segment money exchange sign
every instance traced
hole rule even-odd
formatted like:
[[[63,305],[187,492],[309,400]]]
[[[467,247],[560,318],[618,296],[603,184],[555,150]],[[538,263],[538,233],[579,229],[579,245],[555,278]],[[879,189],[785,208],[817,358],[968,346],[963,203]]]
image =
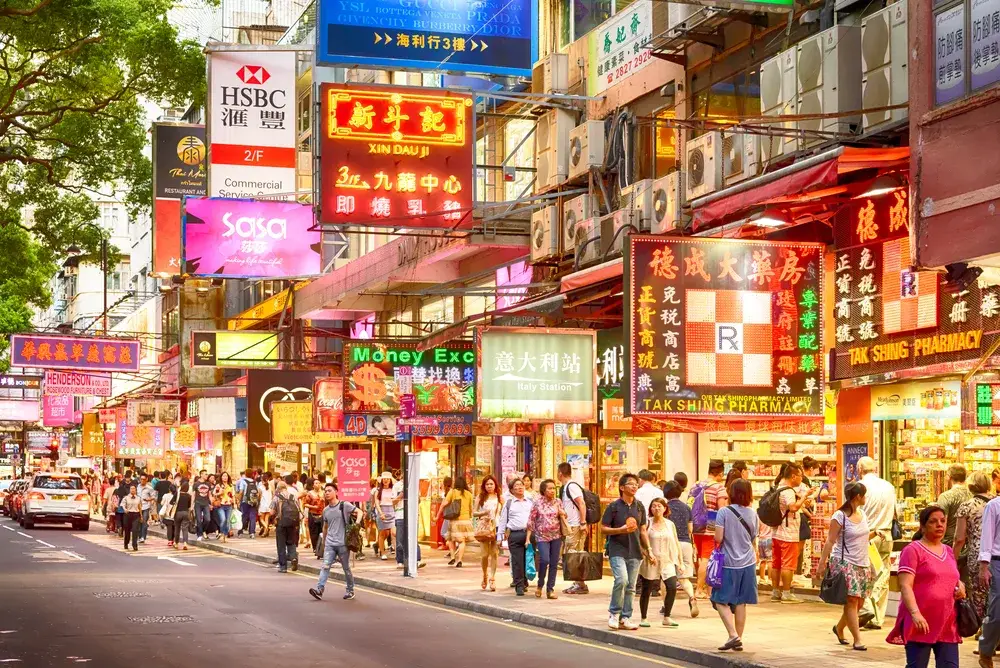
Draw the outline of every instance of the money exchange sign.
[[[764,417],[811,417],[823,415],[822,298],[823,246],[819,244],[709,239],[678,239],[633,234],[626,263],[628,288],[627,315],[628,398],[625,411],[634,416],[657,417],[701,416],[749,418]]]

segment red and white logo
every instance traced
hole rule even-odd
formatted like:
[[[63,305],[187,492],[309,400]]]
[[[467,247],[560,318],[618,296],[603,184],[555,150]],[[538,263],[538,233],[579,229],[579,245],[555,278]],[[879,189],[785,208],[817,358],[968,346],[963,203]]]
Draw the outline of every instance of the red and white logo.
[[[268,71],[262,66],[243,65],[237,72],[238,78],[247,84],[256,85],[260,85],[266,82],[270,77]]]

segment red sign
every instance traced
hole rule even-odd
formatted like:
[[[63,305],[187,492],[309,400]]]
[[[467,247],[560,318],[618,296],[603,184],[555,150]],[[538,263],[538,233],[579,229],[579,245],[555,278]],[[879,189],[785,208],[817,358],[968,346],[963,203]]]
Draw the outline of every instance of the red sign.
[[[117,408],[103,408],[98,410],[99,418],[99,422],[102,424],[112,424],[116,422]]]
[[[314,384],[313,395],[313,432],[339,432],[344,430],[343,397],[343,379],[339,377],[319,378]]]
[[[11,337],[11,366],[17,366],[56,369],[75,369],[93,371],[128,371],[135,372],[139,371],[140,342],[136,340],[72,337],[62,335],[18,334]]]
[[[333,224],[401,227],[448,228],[467,226],[472,223],[474,130],[472,96],[445,91],[347,84],[326,84],[321,87],[322,103],[321,169],[322,195],[320,223]]]
[[[337,455],[337,474],[339,490],[339,498],[344,501],[357,502],[363,502],[367,500],[370,491],[369,482],[371,471],[371,453],[366,450],[340,450]]]

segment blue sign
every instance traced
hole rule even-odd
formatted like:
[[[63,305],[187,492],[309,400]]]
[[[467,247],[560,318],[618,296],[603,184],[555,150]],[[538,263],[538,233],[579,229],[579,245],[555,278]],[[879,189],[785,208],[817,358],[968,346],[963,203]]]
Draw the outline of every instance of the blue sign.
[[[453,71],[514,76],[530,76],[538,51],[538,0],[319,0],[317,63],[321,65],[340,65],[351,64],[398,69]]]
[[[236,428],[238,430],[244,430],[248,428],[248,401],[246,397],[236,397],[235,402]]]

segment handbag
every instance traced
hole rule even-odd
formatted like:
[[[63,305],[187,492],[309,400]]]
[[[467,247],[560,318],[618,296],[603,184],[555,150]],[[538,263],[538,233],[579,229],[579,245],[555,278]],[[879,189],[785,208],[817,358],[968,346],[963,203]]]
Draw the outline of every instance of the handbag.
[[[361,526],[357,523],[352,521],[349,523],[347,518],[345,509],[342,502],[340,506],[342,516],[345,527],[345,544],[349,551],[359,554],[363,551],[363,543],[361,533]]]
[[[491,541],[495,541],[497,536],[497,529],[493,519],[489,517],[480,517],[477,522],[474,536],[477,541],[481,543]]]
[[[587,581],[597,581],[602,579],[604,566],[604,555],[600,552],[567,552],[563,557],[562,568],[564,581],[576,582]]]
[[[959,635],[964,638],[968,638],[977,634],[982,624],[982,620],[967,598],[955,601],[955,607],[956,627]]]
[[[559,515],[561,537],[564,539],[569,537],[573,534],[573,530],[568,523],[565,516],[562,514]]]
[[[847,595],[848,587],[845,573],[841,572],[834,574],[831,570],[828,563],[826,572],[821,583],[819,596],[822,601],[829,604],[838,605],[844,605],[847,601]],[[842,555],[846,555],[846,526],[841,528],[842,548]]]
[[[446,504],[443,510],[443,518],[450,521],[459,519],[461,512],[461,499],[456,499]]]
[[[903,533],[901,525],[897,519],[894,514],[891,524],[890,533],[893,541],[901,540],[903,536]]]
[[[723,572],[725,560],[724,554],[721,549],[717,548],[712,551],[707,564],[705,581],[708,586],[714,589],[722,587],[723,579]]]
[[[537,574],[535,563],[535,552],[534,545],[529,544],[526,546],[525,559],[525,571],[526,579],[530,581],[534,580]]]

